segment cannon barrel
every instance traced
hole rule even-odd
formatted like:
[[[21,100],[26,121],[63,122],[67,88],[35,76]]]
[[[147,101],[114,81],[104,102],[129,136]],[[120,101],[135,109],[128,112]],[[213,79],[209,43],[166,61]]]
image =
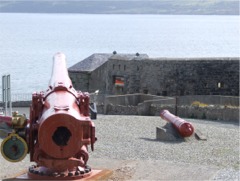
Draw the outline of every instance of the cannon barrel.
[[[95,127],[89,116],[89,94],[87,93],[77,92],[72,86],[71,80],[68,75],[65,58],[65,55],[61,53],[57,53],[54,57],[53,62],[52,75],[49,84],[49,88],[45,93],[33,94],[33,102],[32,113],[30,119],[33,123],[30,127],[30,132],[34,132],[34,128],[38,127],[38,134],[30,137],[30,156],[32,160],[46,167],[51,167],[51,169],[59,170],[72,169],[68,167],[85,166],[88,158],[87,148],[86,150],[87,145],[91,144],[92,148],[95,141]],[[60,165],[59,163],[62,158],[62,162],[61,166],[51,166],[54,165]],[[72,157],[77,159],[75,160],[67,160]],[[32,141],[37,139],[37,145]]]
[[[194,131],[194,128],[191,123],[188,122],[183,119],[180,118],[172,114],[167,110],[163,110],[162,112],[161,110],[160,117],[163,119],[173,124],[176,129],[178,130],[179,134],[183,137],[188,137],[192,135]]]
[[[51,180],[57,177],[61,176],[61,180],[74,180],[82,178],[82,177],[92,171],[91,170],[87,163],[89,157],[88,152],[88,145],[91,145],[91,149],[94,150],[94,144],[96,140],[95,135],[95,127],[89,116],[89,94],[85,92],[77,91],[73,88],[72,83],[69,77],[66,65],[66,59],[65,55],[61,53],[56,53],[53,59],[52,75],[51,76],[48,89],[44,92],[36,92],[32,94],[32,102],[30,108],[30,115],[29,124],[25,128],[25,137],[20,137],[16,134],[11,134],[2,146],[7,160],[8,159],[14,162],[18,161],[24,157],[27,151],[30,155],[30,161],[36,162],[37,166],[29,168],[28,177],[38,180],[40,179]],[[18,157],[12,155],[17,155],[18,153],[22,153]]]
[[[61,53],[58,53],[54,56],[52,70],[52,74],[50,79],[49,84],[50,89],[54,89],[60,86],[67,88],[71,88],[72,87],[72,83],[69,77],[66,64],[66,59],[65,55]]]

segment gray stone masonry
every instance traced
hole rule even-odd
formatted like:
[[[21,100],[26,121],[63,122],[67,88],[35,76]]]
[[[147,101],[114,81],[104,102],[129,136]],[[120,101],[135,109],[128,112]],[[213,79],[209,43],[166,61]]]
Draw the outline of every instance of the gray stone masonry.
[[[113,95],[124,94],[143,93],[155,95],[170,96],[197,95],[220,95],[239,96],[239,58],[169,58],[149,58],[140,54],[140,56],[124,56],[122,55],[109,57],[106,62],[93,70],[86,73],[81,70],[69,71],[70,76],[76,89],[85,90],[92,92],[96,90],[100,90],[100,93],[104,94]],[[116,77],[122,77],[125,85],[118,87],[120,86],[115,85],[115,81]]]

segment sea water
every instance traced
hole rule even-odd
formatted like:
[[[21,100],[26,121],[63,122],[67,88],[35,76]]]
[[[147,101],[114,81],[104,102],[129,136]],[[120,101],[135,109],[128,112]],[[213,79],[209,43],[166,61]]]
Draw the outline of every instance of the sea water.
[[[0,13],[0,75],[7,74],[11,74],[11,86],[13,94],[30,94],[35,91],[46,90],[51,75],[52,65],[52,57],[57,52],[63,52],[67,58],[67,66],[69,67],[73,65],[94,53],[111,53],[116,50],[119,53],[145,53],[152,57],[239,57],[239,44],[240,40],[239,23],[239,16],[189,15],[130,15],[76,14],[42,14]]]

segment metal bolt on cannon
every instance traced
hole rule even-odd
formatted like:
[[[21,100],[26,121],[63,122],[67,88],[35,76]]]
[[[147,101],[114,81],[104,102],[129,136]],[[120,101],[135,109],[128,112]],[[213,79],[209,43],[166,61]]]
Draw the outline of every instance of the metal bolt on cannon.
[[[61,53],[57,53],[54,57],[53,62],[52,74],[47,91],[32,94],[32,101],[30,109],[30,118],[27,125],[24,128],[24,134],[12,133],[2,142],[1,148],[1,152],[6,159],[13,162],[19,161],[24,158],[28,152],[30,155],[30,161],[36,162],[36,165],[29,167],[28,173],[25,175],[25,179],[40,180],[52,180],[56,179],[61,180],[76,180],[87,177],[91,174],[92,170],[87,164],[89,156],[88,151],[88,145],[91,145],[91,149],[94,150],[94,144],[96,140],[95,133],[95,127],[89,116],[89,94],[85,92],[77,91],[73,88],[66,66],[65,55]]]

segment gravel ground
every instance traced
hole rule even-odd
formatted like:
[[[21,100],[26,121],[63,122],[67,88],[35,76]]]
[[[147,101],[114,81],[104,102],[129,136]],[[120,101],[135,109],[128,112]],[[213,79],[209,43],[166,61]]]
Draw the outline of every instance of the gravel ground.
[[[193,138],[189,139],[188,141],[166,142],[156,140],[156,127],[162,127],[167,123],[159,117],[141,116],[134,116],[98,115],[98,119],[94,121],[96,128],[96,135],[98,139],[96,143],[94,152],[90,152],[90,158],[96,159],[135,160],[147,161],[152,160],[167,161],[165,162],[199,165],[209,167],[217,167],[219,170],[212,180],[239,180],[240,173],[239,170],[239,125],[236,123],[216,122],[203,120],[187,119],[186,120],[190,121],[196,129],[198,129],[207,136],[207,141],[199,141]],[[1,168],[0,178],[4,178],[8,175],[17,172],[30,165],[31,165],[26,157],[21,163],[9,163],[0,156]],[[132,177],[128,175],[127,179]]]
[[[214,179],[219,180],[238,180],[240,175],[239,168],[239,125],[235,123],[217,122],[203,120],[185,119],[193,124],[193,126],[207,136],[207,141],[198,141],[194,139],[184,142],[162,142],[156,140],[156,127],[164,126],[167,123],[159,117],[139,116],[115,116],[107,115],[109,116],[98,115],[98,119],[94,121],[96,128],[96,132],[98,140],[95,145],[95,150],[90,157],[103,158],[108,158],[124,160],[163,160],[173,162],[177,162],[219,167],[219,172]]]

